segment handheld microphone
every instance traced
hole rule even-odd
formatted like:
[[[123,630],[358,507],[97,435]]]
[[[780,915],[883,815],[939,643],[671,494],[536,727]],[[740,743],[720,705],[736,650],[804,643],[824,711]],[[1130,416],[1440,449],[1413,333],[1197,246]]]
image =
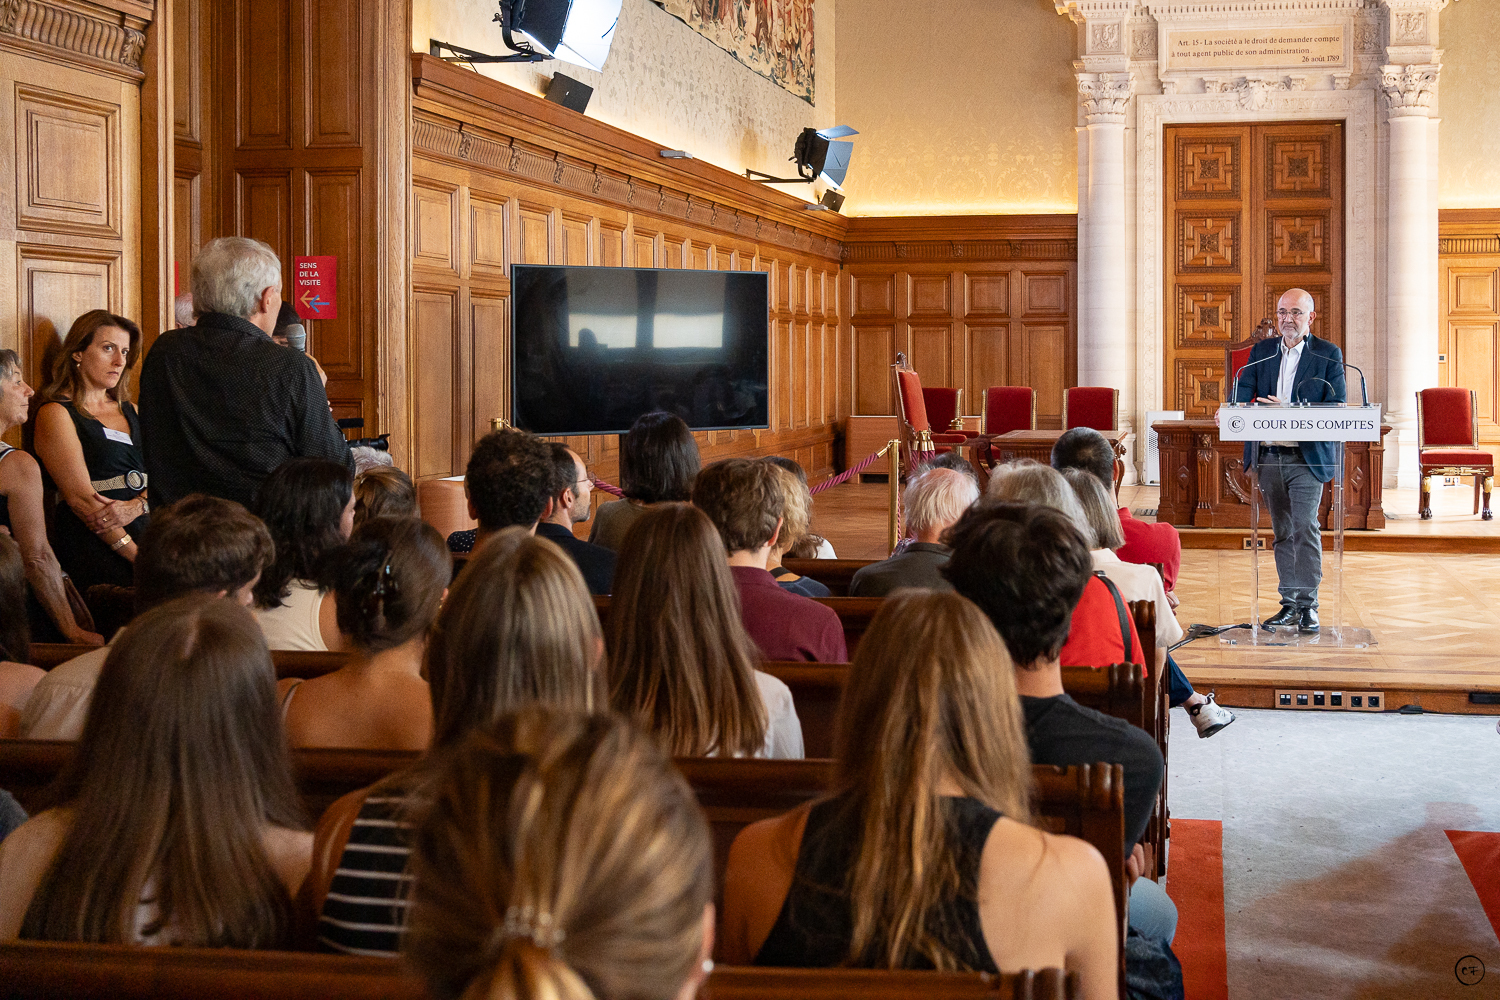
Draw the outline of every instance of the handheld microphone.
[[[1346,362],[1340,362],[1346,368],[1351,368],[1361,375],[1362,406],[1369,406],[1368,399],[1367,388],[1364,374],[1358,367]]]
[[[283,332],[287,340],[288,346],[301,353],[306,353],[307,331],[301,323],[293,323],[283,328]]]
[[[1234,403],[1239,404],[1238,397],[1238,390],[1241,376],[1246,369],[1273,359],[1281,357],[1279,351],[1259,360],[1242,365],[1236,373],[1232,399]]]

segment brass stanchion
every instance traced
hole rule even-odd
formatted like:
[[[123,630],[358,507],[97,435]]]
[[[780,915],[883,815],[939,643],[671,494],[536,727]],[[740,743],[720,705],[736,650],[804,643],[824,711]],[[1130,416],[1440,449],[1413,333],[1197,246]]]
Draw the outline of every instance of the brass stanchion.
[[[889,441],[886,449],[889,465],[890,498],[889,503],[889,551],[893,552],[900,540],[900,531],[901,527],[899,514],[900,498],[900,475],[901,443],[899,439]]]
[[[501,417],[493,417],[490,421],[491,431],[497,431],[511,429],[512,425],[505,419]]]

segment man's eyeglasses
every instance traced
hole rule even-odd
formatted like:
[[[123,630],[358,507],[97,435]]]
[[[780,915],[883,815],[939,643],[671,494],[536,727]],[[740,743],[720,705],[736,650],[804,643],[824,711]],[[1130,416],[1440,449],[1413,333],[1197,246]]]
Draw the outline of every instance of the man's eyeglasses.
[[[1299,309],[1278,309],[1276,314],[1280,317],[1289,317],[1294,319],[1301,318],[1305,313]]]

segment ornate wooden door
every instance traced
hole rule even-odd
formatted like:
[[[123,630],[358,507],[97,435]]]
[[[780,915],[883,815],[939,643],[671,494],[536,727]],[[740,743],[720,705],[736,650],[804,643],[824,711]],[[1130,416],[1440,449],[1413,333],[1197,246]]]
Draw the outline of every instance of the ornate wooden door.
[[[1167,126],[1164,148],[1168,184],[1164,214],[1170,266],[1165,269],[1165,408],[1184,410],[1188,418],[1211,416],[1231,392],[1224,375],[1224,346],[1249,338],[1262,318],[1274,317],[1277,298],[1287,289],[1300,286],[1313,295],[1316,313],[1311,332],[1343,347],[1344,130],[1340,122],[1299,122],[1295,123],[1186,125]]]

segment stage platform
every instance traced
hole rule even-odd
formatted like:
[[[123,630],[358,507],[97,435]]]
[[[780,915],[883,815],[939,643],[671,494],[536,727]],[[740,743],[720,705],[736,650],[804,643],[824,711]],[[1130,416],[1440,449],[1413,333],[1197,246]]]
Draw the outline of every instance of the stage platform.
[[[1370,629],[1376,644],[1368,649],[1327,649],[1227,646],[1216,637],[1204,637],[1179,649],[1174,656],[1199,689],[1218,691],[1219,701],[1232,706],[1273,708],[1276,689],[1381,691],[1389,708],[1416,704],[1428,711],[1500,714],[1500,705],[1471,704],[1469,692],[1500,692],[1500,520],[1484,522],[1471,513],[1472,489],[1466,485],[1435,490],[1433,521],[1418,520],[1416,490],[1386,490],[1384,506],[1391,520],[1386,530],[1346,532],[1343,624]],[[1184,551],[1178,586],[1178,619],[1185,628],[1195,623],[1217,626],[1248,620],[1251,556],[1241,540],[1249,532],[1182,528]],[[816,497],[813,523],[844,558],[884,558],[888,486],[848,483]],[[1261,614],[1268,617],[1277,607],[1274,566],[1268,555],[1262,565]],[[1152,510],[1157,495],[1154,487],[1124,487],[1120,499],[1134,511]],[[1326,591],[1322,596],[1326,622],[1333,603]]]

